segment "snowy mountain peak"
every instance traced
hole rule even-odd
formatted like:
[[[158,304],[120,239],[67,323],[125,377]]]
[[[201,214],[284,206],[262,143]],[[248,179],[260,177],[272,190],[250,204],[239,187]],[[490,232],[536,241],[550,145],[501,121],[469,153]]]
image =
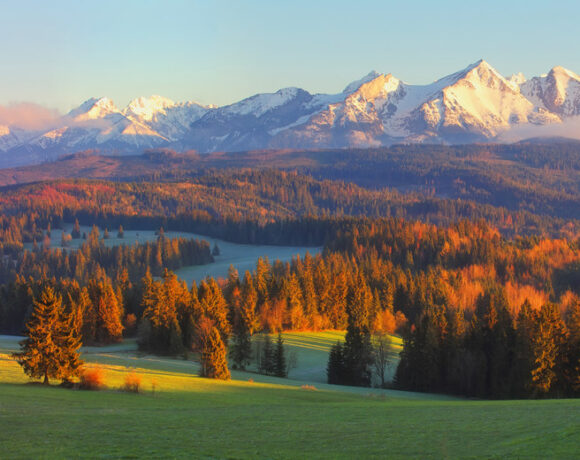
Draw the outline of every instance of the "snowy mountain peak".
[[[352,82],[343,89],[342,94],[350,94],[358,89],[364,84],[375,79],[381,75],[381,74],[373,70],[362,78],[358,80]]]
[[[86,101],[77,108],[69,112],[68,116],[77,122],[100,119],[114,113],[120,113],[112,100],[106,97],[99,98],[92,98]]]
[[[503,82],[507,82],[507,80],[494,68],[485,61],[486,60],[481,59],[471,66],[466,69],[466,77],[474,77],[488,82],[491,80],[499,80]]]
[[[463,69],[459,71],[452,75],[464,75],[464,76],[475,70],[479,70],[484,71],[491,69],[491,67],[485,60],[481,59],[469,65]]]
[[[580,76],[573,72],[560,66],[556,66],[550,70],[547,74],[539,77],[535,77],[521,85],[522,93],[535,105],[560,117],[566,117],[580,115]]]
[[[361,96],[366,100],[371,101],[375,99],[385,99],[391,93],[399,89],[399,87],[402,82],[391,74],[375,74],[374,78],[371,79],[360,85],[358,89],[352,93],[351,98],[355,96]]]
[[[272,93],[260,93],[224,107],[203,106],[194,102],[177,103],[161,96],[141,97],[133,100],[120,111],[109,98],[94,98],[88,100],[41,131],[15,129],[11,126],[0,126],[0,165],[12,165],[55,158],[59,155],[87,149],[99,149],[102,153],[127,154],[139,153],[145,149],[163,146],[180,151],[194,149],[200,152],[231,151],[271,148],[335,148],[386,145],[398,142],[416,142],[457,143],[502,140],[529,137],[540,127],[544,130],[580,116],[580,76],[558,65],[544,75],[526,80],[521,73],[506,78],[483,59],[425,86],[407,84],[390,74],[383,74],[373,71],[346,86],[343,92],[336,94],[312,94],[295,87],[284,88]]]
[[[514,88],[518,87],[523,84],[526,80],[524,74],[520,72],[521,73],[513,74],[507,78],[507,80]]]
[[[554,66],[550,71],[548,75],[552,75],[556,78],[563,79],[571,79],[575,80],[580,81],[580,76],[577,74],[561,66]]]
[[[144,120],[151,121],[158,112],[165,112],[166,109],[177,105],[171,100],[158,95],[154,95],[148,98],[146,97],[140,97],[131,101],[122,113],[129,116],[132,115]]]
[[[281,89],[273,93],[265,93],[257,94],[253,96],[236,103],[217,109],[218,113],[228,114],[230,116],[247,115],[251,115],[257,118],[272,110],[287,104],[301,95],[310,97],[309,93],[301,89],[294,87],[290,87]]]

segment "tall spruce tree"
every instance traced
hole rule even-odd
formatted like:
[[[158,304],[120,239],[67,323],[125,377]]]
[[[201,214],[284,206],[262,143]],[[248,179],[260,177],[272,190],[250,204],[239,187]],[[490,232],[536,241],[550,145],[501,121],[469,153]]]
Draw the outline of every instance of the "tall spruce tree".
[[[540,394],[547,393],[555,386],[562,383],[562,366],[564,350],[563,346],[564,342],[565,327],[561,318],[558,308],[555,304],[549,303],[540,308],[535,327],[535,332],[532,347],[533,357],[534,361],[532,367],[531,373],[532,377],[532,388]]]
[[[40,295],[40,299],[34,301],[34,308],[26,327],[27,338],[21,342],[21,351],[13,354],[13,356],[23,368],[25,373],[33,378],[42,378],[44,384],[49,384],[49,378],[67,380],[76,375],[82,363],[79,356],[80,340],[71,324],[71,319],[65,315],[62,305],[62,298],[54,292],[52,287],[46,286]]]
[[[259,372],[265,374],[270,375],[274,374],[275,365],[274,360],[274,354],[272,346],[272,342],[269,334],[265,334],[264,337],[263,347],[261,351],[260,361],[259,368]]]
[[[285,351],[283,343],[282,333],[278,333],[276,344],[273,355],[273,363],[274,367],[273,372],[275,376],[280,377],[287,377],[287,371]]]
[[[230,357],[233,361],[234,368],[244,370],[250,362],[252,353],[251,346],[251,341],[250,326],[242,302],[240,287],[235,286],[230,295],[230,305],[231,311],[233,336],[230,351]]]
[[[201,363],[202,367],[201,371],[201,375],[205,377],[224,380],[230,380],[230,374],[227,363],[227,350],[219,331],[214,325],[209,329],[209,333],[202,339]]]
[[[199,298],[200,308],[204,315],[211,319],[220,332],[223,342],[227,343],[231,331],[231,327],[228,321],[228,305],[218,284],[213,278],[207,278],[200,283],[199,292]]]
[[[567,319],[568,339],[566,351],[566,361],[565,376],[572,394],[580,394],[580,301],[576,301],[570,308],[568,312]]]
[[[329,384],[344,384],[344,380],[345,368],[344,359],[343,348],[340,342],[338,342],[332,346],[329,354],[329,358],[327,368],[327,380]]]
[[[355,281],[351,287],[348,299],[347,312],[347,332],[345,336],[345,343],[343,348],[345,368],[345,384],[357,386],[370,386],[372,373],[371,368],[373,360],[373,351],[371,342],[370,319],[369,315],[372,302],[372,295],[368,286],[363,276],[359,273]]]
[[[118,342],[122,340],[123,325],[122,323],[123,311],[122,302],[120,302],[114,290],[110,278],[103,276],[99,279],[91,279],[88,285],[88,292],[93,308],[85,311],[85,331],[84,336],[88,341],[100,344],[104,344]]]

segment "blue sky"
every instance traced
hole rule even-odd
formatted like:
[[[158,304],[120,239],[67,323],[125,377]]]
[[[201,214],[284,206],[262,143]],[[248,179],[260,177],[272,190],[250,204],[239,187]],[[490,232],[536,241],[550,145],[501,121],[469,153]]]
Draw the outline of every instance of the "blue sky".
[[[552,66],[561,65],[580,73],[580,57],[577,24],[580,14],[580,1],[436,1],[302,0],[158,1],[140,0],[0,1],[0,105],[29,101],[65,112],[92,96],[109,96],[120,106],[141,95],[159,94],[177,100],[196,100],[203,103],[227,104],[258,92],[273,91],[285,86],[299,86],[311,92],[340,92],[350,81],[360,78],[371,70],[393,74],[411,83],[427,83],[483,58],[505,75],[521,71],[528,77],[547,72]]]

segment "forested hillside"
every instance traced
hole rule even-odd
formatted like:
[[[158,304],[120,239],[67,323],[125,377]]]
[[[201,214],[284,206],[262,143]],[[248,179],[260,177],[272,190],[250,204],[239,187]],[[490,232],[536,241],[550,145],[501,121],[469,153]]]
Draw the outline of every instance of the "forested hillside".
[[[41,165],[0,171],[0,184],[11,184],[63,178],[96,178],[129,181],[181,181],[204,176],[208,170],[274,169],[304,173],[318,179],[340,180],[371,189],[391,188],[405,193],[412,191],[419,193],[425,198],[432,197],[459,199],[508,208],[512,211],[524,210],[540,215],[573,219],[580,215],[580,143],[560,143],[546,144],[523,144],[501,145],[490,144],[458,146],[418,145],[404,145],[387,148],[304,151],[300,150],[266,151],[198,155],[194,153],[180,154],[166,150],[150,151],[141,156],[117,157],[98,156],[98,152],[90,152],[64,157],[59,161]]]
[[[332,350],[328,377],[335,383],[369,385],[374,355],[373,337],[384,332],[401,334],[405,342],[394,385],[402,389],[444,392],[492,398],[576,395],[580,389],[580,252],[576,150],[572,146],[557,160],[549,158],[550,151],[515,146],[431,147],[407,156],[408,147],[364,152],[366,161],[357,162],[357,151],[297,153],[295,168],[275,169],[274,164],[295,154],[251,154],[260,167],[239,169],[187,168],[188,163],[204,159],[150,153],[147,161],[182,164],[180,171],[166,169],[131,180],[64,179],[4,187],[0,196],[0,240],[2,254],[0,300],[0,331],[14,333],[22,331],[34,301],[48,286],[62,297],[63,315],[85,343],[102,344],[137,335],[141,349],[162,354],[205,353],[209,338],[218,351],[230,344],[235,366],[243,366],[254,333],[294,330],[347,329],[345,341]],[[171,272],[186,265],[212,263],[209,244],[186,238],[168,239],[162,230],[188,231],[242,243],[324,246],[322,254],[286,263],[258,259],[255,270],[242,273],[231,270],[226,280],[207,279],[190,287]],[[159,231],[157,242],[109,247],[103,243],[108,233],[125,229]],[[71,234],[63,233],[58,249],[51,240],[53,230],[75,223]],[[72,238],[87,238],[78,250],[66,246]],[[96,227],[81,236],[80,224]],[[241,159],[229,154],[225,163]]]

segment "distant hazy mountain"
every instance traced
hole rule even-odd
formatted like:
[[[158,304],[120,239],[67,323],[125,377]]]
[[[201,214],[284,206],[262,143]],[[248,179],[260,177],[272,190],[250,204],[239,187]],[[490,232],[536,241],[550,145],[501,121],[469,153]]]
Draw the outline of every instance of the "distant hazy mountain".
[[[426,85],[410,85],[389,74],[370,73],[362,79],[349,84],[341,94],[311,94],[299,88],[286,88],[273,93],[258,94],[231,105],[221,107],[203,106],[194,102],[177,103],[159,96],[135,99],[125,109],[118,109],[109,98],[90,99],[61,118],[47,131],[27,131],[11,126],[0,126],[0,167],[13,166],[51,160],[63,154],[95,148],[106,154],[124,154],[139,153],[148,148],[167,147],[177,150],[195,150],[201,153],[217,151],[233,151],[272,148],[293,148],[362,147],[384,145],[400,142],[457,143],[510,140],[549,135],[549,126],[565,126],[580,119],[580,76],[561,67],[554,67],[548,74],[527,80],[520,74],[506,78],[482,60],[460,71]]]

